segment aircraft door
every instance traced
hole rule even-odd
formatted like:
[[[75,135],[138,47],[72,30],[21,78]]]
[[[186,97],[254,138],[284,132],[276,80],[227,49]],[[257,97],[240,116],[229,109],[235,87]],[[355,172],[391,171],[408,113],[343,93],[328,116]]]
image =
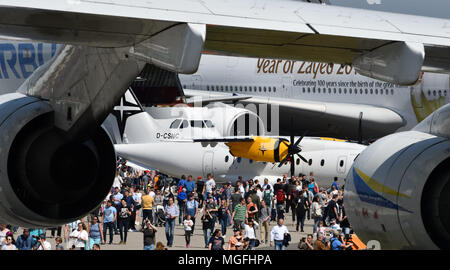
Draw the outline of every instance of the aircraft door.
[[[194,89],[201,89],[200,86],[201,88],[202,82],[202,77],[199,75],[193,75],[192,78],[193,76],[192,87]]]
[[[347,157],[345,156],[340,156],[339,158],[338,156],[337,169],[337,173],[343,175],[344,175],[346,171],[347,161]]]
[[[282,97],[288,98],[292,96],[292,90],[291,92],[292,86],[292,79],[290,77],[286,76],[282,78]]]
[[[212,173],[213,175],[213,157],[214,153],[212,152],[205,152],[204,156],[203,157],[203,175],[206,179],[206,177],[208,173]]]

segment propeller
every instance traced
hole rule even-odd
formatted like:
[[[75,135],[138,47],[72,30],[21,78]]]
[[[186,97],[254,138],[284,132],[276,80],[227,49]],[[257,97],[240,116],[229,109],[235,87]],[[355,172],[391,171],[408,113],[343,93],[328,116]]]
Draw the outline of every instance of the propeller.
[[[300,143],[307,133],[307,131],[305,131],[303,135],[296,141],[294,143],[294,139],[295,139],[293,134],[291,134],[290,139],[290,141],[287,140],[283,138],[280,139],[281,143],[284,143],[288,148],[288,153],[284,159],[282,160],[278,166],[279,167],[283,166],[289,159],[291,162],[291,176],[295,175],[295,155],[296,155],[303,161],[307,163],[308,163],[308,160],[301,155],[299,154],[302,150],[299,146]]]

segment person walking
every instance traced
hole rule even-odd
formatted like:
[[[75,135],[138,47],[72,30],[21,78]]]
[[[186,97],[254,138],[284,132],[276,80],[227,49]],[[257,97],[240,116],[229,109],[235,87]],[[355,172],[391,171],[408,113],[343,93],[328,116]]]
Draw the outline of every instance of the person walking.
[[[118,211],[118,222],[120,237],[120,243],[118,244],[126,244],[128,231],[129,227],[129,223],[130,217],[132,213],[132,209],[131,207],[127,205],[126,199],[122,199],[121,204],[122,204]]]
[[[175,222],[176,219],[179,215],[179,211],[178,206],[174,204],[174,200],[173,197],[170,197],[168,203],[168,204],[165,208],[165,215],[166,220],[165,223],[165,230],[167,241],[167,245],[168,247],[172,247],[174,238],[174,234]]]
[[[192,233],[193,221],[191,220],[191,216],[192,215],[188,214],[183,222],[185,234],[186,246],[186,248],[189,248],[190,246],[190,240]]]
[[[259,219],[261,226],[260,232],[260,236],[261,242],[263,242],[263,240],[266,245],[269,240],[269,227],[271,211],[269,206],[267,205],[265,200],[261,200],[261,208],[259,214]]]
[[[316,195],[313,199],[313,201],[311,207],[312,217],[314,221],[313,233],[314,235],[317,231],[317,228],[319,223],[322,219],[322,208],[320,204],[319,203],[319,197],[317,196]]]
[[[109,229],[109,244],[113,244],[113,235],[114,225],[117,219],[117,211],[115,207],[112,204],[111,200],[108,200],[106,206],[103,211],[102,215],[103,231],[103,238],[106,242],[106,237],[107,229]]]
[[[105,242],[103,236],[103,230],[99,223],[98,222],[98,217],[96,216],[94,216],[92,220],[92,223],[89,223],[88,232],[89,237],[89,241],[88,250],[92,250],[94,244],[104,244]]]
[[[142,223],[144,224],[146,219],[151,220],[152,222],[154,221],[153,217],[152,208],[153,210],[154,199],[151,195],[150,197],[148,190],[144,190],[144,196],[142,196],[142,210],[143,218]]]
[[[205,248],[208,248],[209,241],[211,234],[211,224],[213,220],[213,219],[210,213],[205,211],[201,219],[202,221],[202,226],[204,237],[205,244]]]
[[[296,212],[297,221],[296,224],[296,230],[298,233],[299,229],[299,224],[300,226],[301,232],[304,232],[304,224],[306,216],[306,211],[309,207],[309,203],[307,198],[304,195],[305,190],[303,190],[300,194],[299,198],[297,199]]]
[[[235,207],[232,216],[233,224],[240,229],[244,228],[244,223],[245,221],[248,217],[247,212],[247,208],[245,205],[245,198],[241,198],[240,203],[240,204]]]
[[[189,200],[186,202],[185,207],[185,211],[186,215],[190,215],[192,218],[193,225],[192,226],[192,235],[194,234],[195,226],[195,221],[197,217],[198,212],[199,204],[194,198],[194,193],[191,193],[189,196]]]
[[[249,242],[248,246],[248,250],[252,250],[255,248],[256,244],[256,239],[257,241],[256,234],[256,229],[258,229],[259,224],[256,222],[251,218],[250,217],[246,223],[245,222],[244,228],[245,230],[244,239]]]
[[[225,243],[224,239],[221,234],[221,230],[220,229],[216,229],[213,234],[211,238],[209,240],[208,249],[211,250],[224,250]]]
[[[85,222],[82,222],[78,223],[78,229],[74,231],[70,234],[70,238],[74,240],[74,244],[76,249],[79,250],[85,250],[88,242],[88,234],[86,230],[87,229],[85,224],[83,223]]]
[[[289,232],[287,228],[284,224],[284,219],[280,218],[278,221],[277,225],[272,228],[271,235],[270,246],[274,246],[275,244],[275,250],[284,250],[286,246],[283,245],[285,234],[286,236]]]
[[[218,212],[219,220],[220,220],[221,228],[223,232],[223,235],[224,239],[226,237],[227,227],[229,225],[230,219],[230,213],[227,200],[222,200],[222,202]]]

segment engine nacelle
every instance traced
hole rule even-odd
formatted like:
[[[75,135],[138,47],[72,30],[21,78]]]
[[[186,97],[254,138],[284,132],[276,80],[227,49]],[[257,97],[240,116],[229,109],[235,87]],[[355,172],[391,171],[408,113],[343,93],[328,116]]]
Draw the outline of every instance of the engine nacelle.
[[[447,249],[450,245],[450,178],[450,143],[448,139],[416,131],[409,131],[391,135],[383,138],[366,148],[356,159],[346,181],[344,197],[346,212],[353,229],[363,241],[378,240],[382,249]]]
[[[71,222],[94,210],[107,195],[114,180],[115,168],[115,154],[113,146],[106,132],[100,127],[90,131],[81,138],[70,138],[66,133],[54,127],[53,108],[46,102],[35,98],[15,93],[0,96],[0,147],[1,151],[0,164],[0,220],[5,223],[27,227],[50,227]]]

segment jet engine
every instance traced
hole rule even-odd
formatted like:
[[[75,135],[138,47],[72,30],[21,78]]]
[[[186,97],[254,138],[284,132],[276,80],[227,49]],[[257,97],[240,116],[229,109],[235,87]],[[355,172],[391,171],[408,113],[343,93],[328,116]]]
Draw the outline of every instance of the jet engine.
[[[344,198],[346,214],[356,234],[363,240],[370,243],[378,243],[369,241],[378,241],[381,249],[448,249],[450,241],[450,140],[446,137],[438,136],[417,130],[393,134],[383,138],[366,148],[356,159],[346,181]]]
[[[113,182],[115,171],[115,154],[112,142],[105,131],[100,127],[91,130],[87,133],[73,138],[63,131],[54,126],[53,112],[52,108],[46,101],[16,93],[0,96],[0,215],[1,222],[27,227],[50,227],[70,222],[85,215],[94,210],[107,195]]]

